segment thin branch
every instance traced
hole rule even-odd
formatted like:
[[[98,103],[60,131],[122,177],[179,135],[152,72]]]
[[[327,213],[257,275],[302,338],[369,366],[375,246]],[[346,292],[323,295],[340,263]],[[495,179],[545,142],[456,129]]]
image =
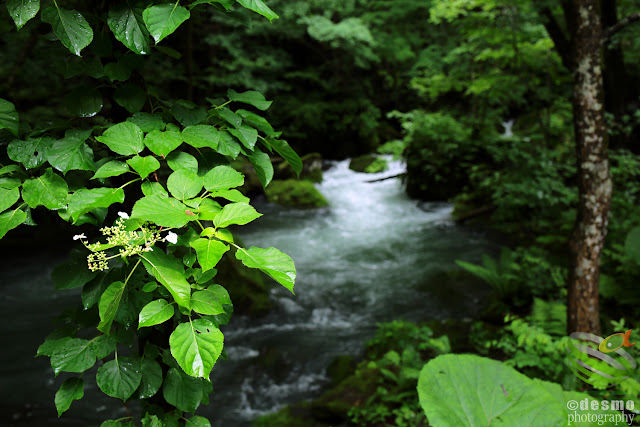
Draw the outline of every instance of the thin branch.
[[[621,20],[616,24],[606,30],[603,37],[603,41],[607,41],[608,39],[628,25],[636,21],[640,20],[640,12],[632,14]]]

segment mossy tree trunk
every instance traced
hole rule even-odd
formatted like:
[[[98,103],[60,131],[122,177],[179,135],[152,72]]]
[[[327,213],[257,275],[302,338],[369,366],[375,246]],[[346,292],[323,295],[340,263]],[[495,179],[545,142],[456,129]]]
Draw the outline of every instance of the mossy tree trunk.
[[[572,0],[571,9],[575,24],[573,42],[574,64],[574,86],[573,101],[574,121],[578,166],[579,201],[577,218],[570,243],[571,253],[571,262],[568,287],[568,332],[580,331],[600,334],[599,305],[599,265],[607,229],[612,187],[609,170],[607,147],[608,142],[604,119],[603,61],[601,44],[602,32],[600,2],[596,0]]]

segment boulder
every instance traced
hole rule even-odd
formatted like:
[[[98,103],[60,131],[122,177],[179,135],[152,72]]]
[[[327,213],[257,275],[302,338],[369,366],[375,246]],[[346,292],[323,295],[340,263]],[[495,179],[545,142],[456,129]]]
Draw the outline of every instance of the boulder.
[[[267,198],[270,202],[290,207],[301,208],[317,208],[329,205],[324,196],[317,190],[312,182],[295,180],[273,180],[266,189],[266,194]]]

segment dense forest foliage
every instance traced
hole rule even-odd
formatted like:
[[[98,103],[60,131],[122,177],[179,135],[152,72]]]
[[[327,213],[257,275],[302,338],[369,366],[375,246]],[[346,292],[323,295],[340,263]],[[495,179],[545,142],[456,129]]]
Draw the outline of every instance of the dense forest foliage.
[[[403,321],[381,324],[359,360],[339,359],[332,367],[332,389],[313,402],[299,403],[257,419],[255,425],[488,425],[495,416],[506,425],[528,418],[542,425],[565,425],[568,414],[565,400],[587,398],[583,393],[611,389],[605,380],[579,381],[567,361],[568,333],[581,331],[603,336],[635,329],[640,319],[640,144],[640,2],[636,0],[393,0],[255,0],[79,2],[7,0],[0,21],[0,237],[24,236],[28,226],[72,223],[94,243],[105,234],[108,244],[85,243],[92,270],[104,270],[107,251],[120,246],[108,273],[86,270],[86,253],[79,252],[54,280],[57,288],[84,286],[81,309],[39,349],[56,372],[83,372],[104,358],[97,379],[102,392],[122,400],[143,399],[142,412],[109,425],[210,425],[202,416],[183,417],[209,401],[209,374],[222,351],[222,327],[248,296],[213,283],[216,269],[238,275],[242,266],[257,269],[292,291],[296,273],[291,258],[274,248],[244,248],[225,227],[246,224],[259,216],[246,197],[271,192],[313,192],[286,181],[299,175],[307,179],[312,161],[374,155],[381,169],[389,155],[407,162],[403,181],[410,198],[452,202],[454,219],[461,225],[497,231],[504,244],[499,254],[487,254],[479,265],[461,259],[446,278],[433,278],[434,286],[477,277],[493,290],[481,319],[470,322],[415,324]],[[55,399],[60,414],[82,396],[83,378],[66,379]],[[482,413],[489,397],[508,400],[506,386],[522,399],[504,413]],[[640,400],[640,372],[635,371],[617,386],[624,400]],[[478,372],[485,373],[467,388],[488,392],[454,395],[453,388]],[[545,416],[534,413],[537,405],[551,405]],[[580,90],[593,76],[595,93]],[[462,408],[471,408],[463,422],[454,417]],[[504,378],[502,389],[494,387],[492,375]],[[186,342],[195,352],[177,350]],[[589,137],[602,128],[595,145]],[[72,348],[76,359],[62,357]]]

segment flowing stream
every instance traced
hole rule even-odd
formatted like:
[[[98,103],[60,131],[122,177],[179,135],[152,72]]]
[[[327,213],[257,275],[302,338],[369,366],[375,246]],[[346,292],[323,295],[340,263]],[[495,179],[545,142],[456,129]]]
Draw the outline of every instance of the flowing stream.
[[[228,360],[216,363],[212,377],[214,389],[210,405],[198,408],[198,414],[209,417],[215,426],[247,426],[254,417],[279,409],[287,404],[319,396],[327,386],[326,368],[335,356],[343,354],[357,355],[374,332],[377,323],[398,319],[421,321],[435,319],[474,317],[478,313],[487,288],[478,289],[464,284],[443,286],[428,279],[436,273],[455,269],[454,259],[478,261],[482,253],[494,250],[495,244],[482,232],[454,224],[450,219],[451,205],[443,203],[420,203],[405,196],[399,178],[368,182],[403,172],[403,164],[391,161],[390,170],[377,174],[362,174],[348,170],[348,160],[333,163],[318,188],[329,201],[329,207],[311,211],[281,208],[257,199],[253,204],[264,216],[236,231],[247,246],[275,247],[293,257],[297,270],[295,296],[281,286],[274,287],[271,296],[277,308],[259,320],[236,315],[223,329]],[[4,348],[0,355],[3,395],[0,425],[84,425],[127,415],[118,401],[104,397],[96,387],[92,372],[86,375],[85,398],[73,404],[71,410],[58,421],[52,400],[61,380],[53,378],[47,358],[33,358],[37,348],[51,328],[50,319],[63,308],[78,303],[79,295],[75,291],[54,292],[49,277],[51,270],[62,257],[47,255],[31,259],[5,257],[0,276],[0,306],[4,320],[0,335]]]

